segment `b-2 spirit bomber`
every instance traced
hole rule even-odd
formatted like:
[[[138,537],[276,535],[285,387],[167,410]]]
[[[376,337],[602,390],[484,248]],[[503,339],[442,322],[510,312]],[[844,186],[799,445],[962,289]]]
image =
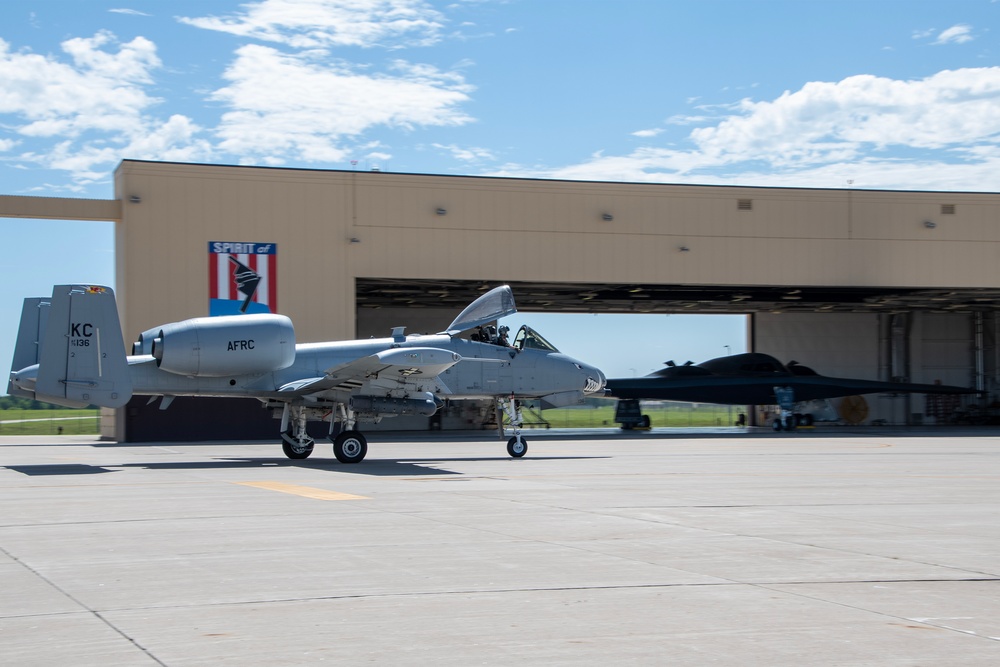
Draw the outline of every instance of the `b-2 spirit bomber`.
[[[196,318],[152,328],[139,335],[130,355],[126,355],[113,290],[108,287],[82,284],[55,286],[51,297],[25,298],[8,389],[10,394],[73,407],[91,405],[114,408],[123,407],[134,395],[161,397],[161,409],[166,409],[175,396],[254,397],[280,416],[282,448],[288,459],[305,459],[313,452],[315,441],[307,432],[307,421],[327,421],[336,459],[344,463],[358,463],[367,455],[367,440],[357,426],[397,415],[433,415],[447,399],[493,399],[507,415],[514,432],[506,444],[509,455],[518,459],[528,451],[521,431],[519,400],[540,399],[553,406],[579,405],[589,394],[604,395],[605,377],[600,370],[563,354],[530,327],[523,326],[508,344],[506,326],[497,331],[494,321],[517,312],[509,286],[496,287],[473,302],[443,332],[433,335],[404,334],[404,327],[396,327],[389,338],[297,344],[291,319],[279,314],[249,314]],[[468,339],[458,335],[472,331]]]
[[[761,353],[744,353],[712,359],[696,365],[690,362],[680,366],[667,361],[667,367],[643,377],[607,379],[607,393],[619,399],[615,420],[626,428],[649,426],[649,418],[640,412],[640,400],[665,400],[736,405],[780,405],[782,414],[771,423],[774,430],[794,430],[799,420],[796,404],[810,401],[873,393],[974,394],[976,390],[963,387],[822,376],[812,369],[793,361],[785,365],[772,356]],[[804,415],[808,424],[812,417]]]

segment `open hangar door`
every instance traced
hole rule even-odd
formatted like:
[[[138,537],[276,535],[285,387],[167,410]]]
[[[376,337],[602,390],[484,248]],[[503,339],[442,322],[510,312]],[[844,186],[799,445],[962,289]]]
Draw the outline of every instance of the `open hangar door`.
[[[914,311],[898,313],[755,313],[751,319],[756,350],[776,357],[785,364],[795,361],[810,367],[823,375],[877,380],[951,385],[984,389],[986,374],[976,371],[989,351],[984,348],[985,338],[976,336],[977,323],[987,319],[976,313],[943,313]],[[913,394],[878,393],[850,399],[830,399],[834,413],[848,423],[921,424],[950,423],[963,417],[972,406],[985,407],[992,400],[973,395],[944,397]]]
[[[484,291],[499,284],[511,284],[520,312],[714,314],[750,314],[747,349],[772,355],[784,363],[794,360],[824,375],[888,381],[949,384],[982,390],[984,395],[964,397],[960,401],[939,403],[921,394],[871,394],[863,397],[863,413],[853,404],[846,420],[861,423],[920,424],[949,422],[967,415],[971,407],[977,421],[990,417],[989,407],[997,398],[1000,369],[1000,289],[928,289],[820,287],[564,283],[495,280],[487,281],[427,280],[359,278],[356,285],[358,337],[385,336],[391,327],[405,325],[410,332],[435,332],[441,330],[463,308]],[[840,408],[841,399],[832,400],[834,410]]]

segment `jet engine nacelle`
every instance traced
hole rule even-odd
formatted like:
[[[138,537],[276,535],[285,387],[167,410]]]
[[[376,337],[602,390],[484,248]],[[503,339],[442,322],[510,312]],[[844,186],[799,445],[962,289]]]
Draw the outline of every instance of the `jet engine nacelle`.
[[[291,320],[287,316],[271,314],[249,314],[228,316],[197,318],[169,324],[144,332],[133,347],[134,351],[151,354],[156,360],[157,366],[164,371],[187,376],[214,377],[272,372],[291,366],[295,358],[295,334]]]
[[[436,412],[437,408],[436,402],[430,397],[422,399],[394,398],[358,395],[350,398],[350,407],[354,412],[397,416],[406,415],[418,415],[431,416]]]

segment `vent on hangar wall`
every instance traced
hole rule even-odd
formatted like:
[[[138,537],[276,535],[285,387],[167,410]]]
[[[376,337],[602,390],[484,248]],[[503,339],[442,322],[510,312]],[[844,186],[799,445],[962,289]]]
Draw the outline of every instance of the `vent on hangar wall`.
[[[752,199],[737,199],[737,210],[745,211],[749,211],[753,209],[752,203]]]
[[[956,204],[941,204],[941,214],[945,214],[952,215],[956,213]]]

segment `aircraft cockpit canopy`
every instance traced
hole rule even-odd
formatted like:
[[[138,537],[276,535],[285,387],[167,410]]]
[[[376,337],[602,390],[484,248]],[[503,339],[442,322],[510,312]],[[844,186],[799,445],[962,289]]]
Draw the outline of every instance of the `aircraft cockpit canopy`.
[[[477,330],[471,336],[472,340],[487,342],[503,346],[510,346],[517,350],[532,349],[559,353],[558,349],[536,331],[526,325],[522,326],[515,337],[513,343],[509,343],[507,337],[508,327],[503,326],[498,329],[495,325],[497,320],[517,312],[511,288],[507,285],[495,288],[484,294],[463,310],[444,333],[453,336],[471,329]]]
[[[453,336],[464,331],[484,326],[494,321],[517,312],[511,287],[505,285],[491,290],[478,298],[463,310],[447,329],[445,333]]]
[[[526,325],[522,325],[515,337],[513,343],[513,347],[518,350],[530,349],[534,349],[552,352],[560,352],[557,348],[549,342],[536,331]]]

